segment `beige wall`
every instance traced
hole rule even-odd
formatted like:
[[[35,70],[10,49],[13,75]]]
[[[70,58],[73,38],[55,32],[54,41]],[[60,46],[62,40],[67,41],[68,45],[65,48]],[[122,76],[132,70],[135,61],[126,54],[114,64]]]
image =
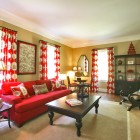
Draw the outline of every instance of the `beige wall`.
[[[131,42],[131,41],[127,42],[124,42],[116,43],[101,45],[87,47],[79,48],[73,48],[73,52],[72,50],[73,56],[72,54],[73,58],[73,66],[77,65],[78,60],[81,55],[86,55],[89,61],[89,76],[88,78],[90,82],[91,68],[91,63],[92,59],[91,54],[92,53],[91,50],[95,48],[98,49],[110,47],[114,47],[114,51],[115,55],[126,55],[128,51],[129,46]],[[135,48],[137,54],[140,54],[140,40],[134,41],[132,39],[132,42]],[[105,88],[106,86],[106,82],[102,82],[104,83],[99,83],[99,84],[101,88]]]
[[[87,47],[79,48],[73,48],[72,52],[73,60],[73,64],[74,66],[78,64],[77,63],[81,55],[86,55],[89,61],[89,69],[91,72],[91,58],[92,60],[91,53],[92,53],[91,50],[95,48],[98,49],[110,47],[114,47],[115,55],[123,55],[127,54],[128,49],[131,42],[130,41],[128,42],[114,43],[110,44],[100,45]],[[133,44],[135,48],[137,54],[140,54],[140,40],[136,40],[138,41],[132,41]]]
[[[17,40],[19,40],[35,44],[37,45],[37,49],[36,64],[36,74],[19,75],[18,76],[18,81],[26,81],[39,79],[39,40],[43,40],[51,43],[56,44],[61,46],[60,51],[61,51],[60,58],[60,64],[61,64],[60,68],[60,72],[62,73],[66,73],[72,66],[72,48],[69,47],[61,44],[52,40],[49,40],[49,39],[42,36],[26,30],[13,25],[5,22],[4,21],[0,21],[1,26],[14,30],[18,31]]]

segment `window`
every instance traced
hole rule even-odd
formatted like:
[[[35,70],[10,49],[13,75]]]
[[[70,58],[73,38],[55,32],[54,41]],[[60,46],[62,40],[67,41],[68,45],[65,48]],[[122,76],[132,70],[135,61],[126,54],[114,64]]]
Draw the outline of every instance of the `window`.
[[[55,47],[51,45],[48,44],[47,47],[47,60],[48,74],[48,79],[55,78],[56,74],[55,72],[56,68],[55,62],[56,64],[54,57],[55,59]]]
[[[98,80],[101,81],[107,81],[108,79],[108,60],[107,49],[103,49],[105,50],[98,50]]]

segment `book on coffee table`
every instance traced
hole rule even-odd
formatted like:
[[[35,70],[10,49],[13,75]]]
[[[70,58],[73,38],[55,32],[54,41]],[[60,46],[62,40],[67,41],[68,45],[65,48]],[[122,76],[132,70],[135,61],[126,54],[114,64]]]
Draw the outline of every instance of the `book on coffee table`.
[[[65,101],[68,105],[73,106],[81,105],[82,103],[83,102],[77,99],[68,99]]]

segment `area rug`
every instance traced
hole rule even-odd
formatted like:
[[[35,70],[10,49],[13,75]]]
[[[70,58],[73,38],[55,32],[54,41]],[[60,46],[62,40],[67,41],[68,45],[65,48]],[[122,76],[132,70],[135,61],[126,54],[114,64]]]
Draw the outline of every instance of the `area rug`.
[[[82,121],[83,125],[81,129],[81,137],[77,137],[76,133],[75,120],[75,119],[55,113],[54,120],[54,124],[53,126],[49,125],[49,121],[48,114],[46,113],[32,120],[25,124],[20,128],[16,127],[12,122],[11,124],[12,128],[10,129],[7,124],[7,122],[0,122],[0,140],[79,140],[77,139],[84,140],[127,140],[127,113],[126,108],[123,107],[117,102],[108,101],[100,100],[99,105],[98,114],[95,113],[95,108],[91,109],[88,113],[83,119]]]
[[[128,125],[128,140],[139,140],[140,138],[140,112],[139,108],[135,108],[131,109],[131,111],[127,111]]]

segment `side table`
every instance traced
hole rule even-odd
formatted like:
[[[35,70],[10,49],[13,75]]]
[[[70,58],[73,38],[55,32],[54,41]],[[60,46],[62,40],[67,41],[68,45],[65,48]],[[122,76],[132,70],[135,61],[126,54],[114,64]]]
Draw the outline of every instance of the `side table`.
[[[6,112],[7,110],[8,116],[8,122],[9,128],[11,128],[10,121],[10,110],[12,107],[13,106],[7,103],[3,102],[2,101],[2,105],[0,109],[0,115],[2,112]]]

